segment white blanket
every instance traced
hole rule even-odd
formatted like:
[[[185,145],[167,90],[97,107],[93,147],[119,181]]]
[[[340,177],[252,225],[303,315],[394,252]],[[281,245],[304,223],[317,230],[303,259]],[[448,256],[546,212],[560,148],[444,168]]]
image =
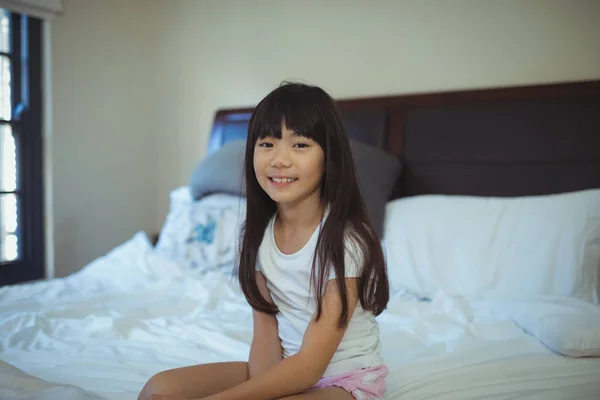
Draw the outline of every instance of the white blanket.
[[[0,288],[0,399],[135,399],[147,379],[161,370],[200,363],[247,359],[252,333],[251,311],[232,277],[216,271],[199,278],[187,277],[177,264],[155,253],[142,233],[69,278]],[[399,296],[392,298],[388,309],[380,317],[384,358],[390,369],[386,399],[600,399],[600,358],[574,359],[553,353],[513,323],[494,313],[490,303],[469,301],[439,294],[430,302],[420,302]]]

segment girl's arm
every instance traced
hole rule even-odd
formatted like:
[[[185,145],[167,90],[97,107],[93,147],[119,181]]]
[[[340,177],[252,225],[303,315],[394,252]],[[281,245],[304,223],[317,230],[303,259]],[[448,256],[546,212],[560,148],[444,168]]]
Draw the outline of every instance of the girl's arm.
[[[250,379],[257,378],[282,360],[282,351],[281,342],[278,333],[278,324],[275,316],[253,310],[254,331],[248,363],[249,375]],[[261,272],[257,272],[256,281],[259,289],[263,297],[272,303],[272,301],[269,290],[267,286],[265,277]]]
[[[319,322],[313,320],[309,325],[305,333],[301,347],[298,353],[283,360],[261,375],[237,386],[215,395],[208,397],[202,400],[267,400],[276,399],[300,393],[309,390],[321,379],[346,331],[347,324],[355,309],[358,301],[357,278],[347,278],[346,282],[348,293],[349,318],[344,328],[339,329],[337,325],[342,306],[337,284],[335,280],[329,280],[323,298],[323,311]]]

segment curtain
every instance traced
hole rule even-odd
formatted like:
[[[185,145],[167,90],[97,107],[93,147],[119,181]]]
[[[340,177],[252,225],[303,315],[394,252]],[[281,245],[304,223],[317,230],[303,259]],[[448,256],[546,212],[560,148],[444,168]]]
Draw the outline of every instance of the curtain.
[[[25,14],[42,19],[51,19],[56,15],[62,13],[63,9],[63,0],[0,0],[0,7],[10,11]]]

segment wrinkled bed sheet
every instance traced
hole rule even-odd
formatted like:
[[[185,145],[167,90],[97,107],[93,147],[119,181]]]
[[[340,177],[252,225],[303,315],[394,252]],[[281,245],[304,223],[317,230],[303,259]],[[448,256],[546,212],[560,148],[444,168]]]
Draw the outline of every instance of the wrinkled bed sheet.
[[[190,275],[176,263],[156,253],[142,232],[68,278],[0,288],[0,399],[135,399],[146,380],[160,370],[201,363],[247,359],[252,333],[251,311],[232,276],[215,271],[202,275]],[[420,301],[398,294],[393,295],[388,308],[379,318],[384,358],[390,369],[386,399],[499,399],[600,399],[600,358],[577,359],[556,355],[504,317],[495,303],[450,297],[440,293],[430,301]]]

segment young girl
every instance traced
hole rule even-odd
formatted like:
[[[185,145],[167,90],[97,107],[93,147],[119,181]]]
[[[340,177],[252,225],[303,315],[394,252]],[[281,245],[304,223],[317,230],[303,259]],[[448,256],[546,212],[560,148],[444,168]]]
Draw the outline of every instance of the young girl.
[[[359,187],[348,139],[333,100],[321,88],[300,84],[284,84],[273,91],[259,103],[251,117],[245,155],[245,179],[247,194],[247,207],[238,272],[242,291],[253,309],[254,333],[248,362],[218,363],[181,368],[162,372],[151,378],[140,394],[140,399],[266,400],[270,399],[343,400],[384,398],[387,369],[380,354],[379,328],[375,317],[385,309],[389,298],[389,290],[384,258],[379,239],[371,225]]]

